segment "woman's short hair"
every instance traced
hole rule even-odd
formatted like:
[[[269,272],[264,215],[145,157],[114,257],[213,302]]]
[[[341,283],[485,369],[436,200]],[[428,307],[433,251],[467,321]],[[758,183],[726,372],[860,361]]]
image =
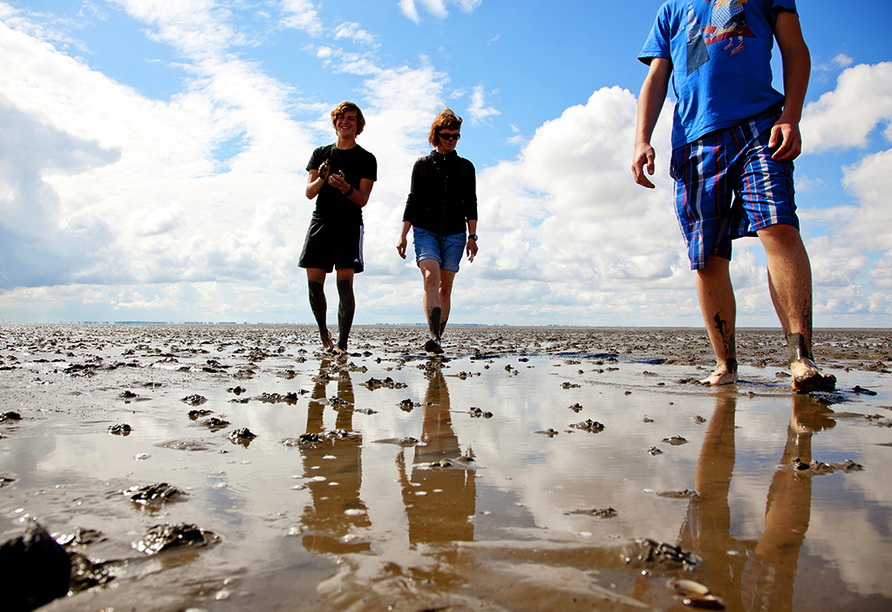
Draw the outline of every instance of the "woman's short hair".
[[[460,130],[462,118],[455,115],[453,111],[448,108],[443,108],[433,122],[429,134],[429,142],[431,146],[436,147],[438,146],[437,140],[438,134],[441,129]]]
[[[356,104],[347,101],[343,101],[334,108],[331,112],[331,118],[333,127],[337,128],[337,119],[344,114],[352,111],[356,113],[357,123],[356,135],[358,136],[363,131],[365,124],[365,120],[361,110]]]

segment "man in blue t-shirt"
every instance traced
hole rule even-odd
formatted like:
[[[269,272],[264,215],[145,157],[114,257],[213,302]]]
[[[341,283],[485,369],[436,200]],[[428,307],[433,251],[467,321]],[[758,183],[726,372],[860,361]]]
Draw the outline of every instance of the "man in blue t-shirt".
[[[662,5],[639,59],[650,67],[639,97],[635,149],[632,170],[637,183],[650,189],[655,187],[645,174],[653,175],[655,153],[650,141],[670,84],[677,100],[674,110],[670,174],[675,181],[676,210],[693,269],[697,271],[697,291],[702,312],[717,362],[716,370],[702,382],[712,385],[735,383],[738,379],[735,340],[736,305],[729,270],[732,239],[757,234],[766,250],[770,293],[786,336],[794,391],[833,390],[836,377],[821,373],[812,356],[812,285],[809,259],[801,239],[794,201],[793,160],[802,152],[799,124],[810,72],[810,54],[802,36],[795,0],[668,0]],[[774,39],[781,51],[785,94],[773,89],[770,62]]]

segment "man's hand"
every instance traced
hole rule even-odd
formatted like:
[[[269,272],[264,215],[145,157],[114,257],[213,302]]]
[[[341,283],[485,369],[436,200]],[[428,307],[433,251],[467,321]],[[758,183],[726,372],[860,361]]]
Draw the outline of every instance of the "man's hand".
[[[652,146],[648,144],[636,144],[632,167],[632,172],[637,184],[650,189],[655,188],[655,185],[646,177],[645,172],[652,176],[655,171],[655,152]]]
[[[786,120],[783,116],[775,123],[771,130],[771,134],[768,146],[772,149],[776,149],[771,157],[777,161],[791,161],[795,159],[800,155],[802,146],[801,135],[798,124]]]
[[[327,178],[330,171],[330,162],[326,158],[320,165],[318,169],[318,176],[324,180]]]

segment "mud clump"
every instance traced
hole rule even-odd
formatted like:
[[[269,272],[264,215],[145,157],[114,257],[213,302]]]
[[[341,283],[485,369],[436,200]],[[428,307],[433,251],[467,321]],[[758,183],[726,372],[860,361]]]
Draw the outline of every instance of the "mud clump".
[[[701,563],[701,559],[693,552],[683,551],[680,547],[666,543],[660,543],[650,539],[639,539],[631,546],[623,556],[624,563],[637,567],[646,567],[653,568],[662,567],[667,569],[680,567],[686,570],[694,569]]]
[[[3,609],[7,612],[28,612],[66,595],[68,591],[71,572],[71,562],[67,553],[37,521],[28,521],[23,534],[0,544],[0,568],[2,568],[3,594]]]
[[[294,392],[290,392],[283,395],[278,393],[268,393],[264,392],[258,399],[265,403],[286,403],[290,405],[296,404],[298,400],[298,395]]]
[[[217,542],[219,538],[212,532],[203,530],[192,524],[163,524],[151,527],[142,539],[133,543],[132,547],[138,551],[150,555],[156,554],[169,549],[186,546],[191,547],[203,547],[211,545]]]
[[[185,403],[192,406],[198,406],[203,404],[207,402],[206,398],[198,394],[194,394],[185,397],[180,400]]]
[[[396,382],[390,376],[382,380],[373,377],[361,384],[371,390],[383,388],[392,389],[402,389],[408,386],[406,383]]]
[[[589,432],[590,433],[598,433],[602,432],[605,428],[604,424],[590,419],[575,424],[571,424],[570,427],[576,429]]]
[[[258,436],[246,428],[242,428],[232,431],[228,436],[229,440],[235,444],[238,444],[246,447]]]
[[[134,503],[145,507],[156,508],[180,496],[185,496],[186,493],[166,483],[163,482],[132,489],[126,492],[130,494],[130,500]]]
[[[604,508],[600,508],[584,509],[567,511],[563,514],[567,515],[580,514],[591,516],[598,518],[614,518],[619,514],[613,507],[606,507]]]

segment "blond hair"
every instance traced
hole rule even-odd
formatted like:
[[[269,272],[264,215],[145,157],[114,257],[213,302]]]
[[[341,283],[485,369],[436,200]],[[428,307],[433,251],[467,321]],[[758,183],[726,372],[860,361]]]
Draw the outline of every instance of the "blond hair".
[[[365,125],[365,120],[361,110],[356,104],[347,101],[343,101],[334,108],[331,112],[331,118],[333,127],[337,128],[336,124],[339,117],[348,112],[352,111],[356,113],[357,119],[357,126],[356,133],[357,137],[363,130]]]

